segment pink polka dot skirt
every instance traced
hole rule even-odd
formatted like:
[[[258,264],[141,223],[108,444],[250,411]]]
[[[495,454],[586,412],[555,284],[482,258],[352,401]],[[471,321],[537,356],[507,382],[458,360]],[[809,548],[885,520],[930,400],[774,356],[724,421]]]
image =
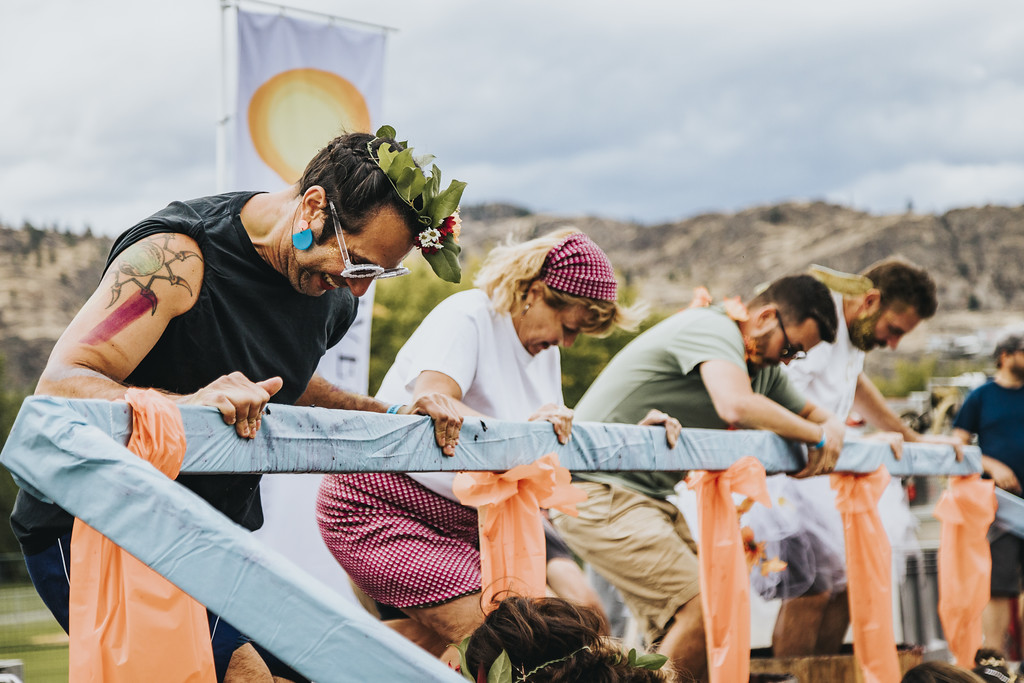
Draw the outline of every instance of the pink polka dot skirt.
[[[318,493],[316,511],[321,534],[328,548],[356,585],[377,602],[401,608],[437,605],[481,590],[480,559],[476,509],[460,505],[431,491],[402,473],[325,475]]]

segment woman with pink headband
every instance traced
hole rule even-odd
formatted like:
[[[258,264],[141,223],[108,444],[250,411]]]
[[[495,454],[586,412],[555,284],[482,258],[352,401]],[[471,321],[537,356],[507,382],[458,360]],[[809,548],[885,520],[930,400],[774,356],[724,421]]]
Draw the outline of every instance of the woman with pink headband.
[[[452,295],[429,314],[399,352],[376,397],[399,407],[428,392],[445,393],[457,402],[461,413],[511,421],[550,421],[560,442],[565,443],[571,434],[573,412],[562,404],[559,346],[570,347],[579,334],[606,335],[616,327],[633,327],[638,313],[617,303],[617,285],[609,259],[589,237],[573,229],[565,229],[524,243],[498,247],[489,254],[474,282],[477,288]],[[325,543],[356,585],[377,602],[383,620],[439,656],[449,644],[460,642],[484,621],[476,509],[458,504],[452,492],[453,473],[377,474],[326,475],[318,493],[317,516]],[[553,539],[549,538],[548,581],[561,595],[600,607],[591,588],[556,585],[553,567],[560,565],[569,577],[583,578],[567,551],[552,560]],[[646,424],[659,424],[667,418],[654,416]]]

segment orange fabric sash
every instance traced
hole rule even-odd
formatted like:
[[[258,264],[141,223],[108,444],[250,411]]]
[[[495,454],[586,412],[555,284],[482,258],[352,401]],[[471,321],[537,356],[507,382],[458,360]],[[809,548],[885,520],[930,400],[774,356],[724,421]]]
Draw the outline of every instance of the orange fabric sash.
[[[731,683],[749,680],[750,656],[750,618],[749,573],[733,493],[742,494],[768,507],[772,504],[765,485],[765,468],[756,458],[745,456],[724,471],[690,472],[686,485],[696,493],[700,528],[700,580],[710,679],[712,683]]]
[[[69,663],[69,682],[135,683],[139,681],[180,681],[190,683],[210,683],[216,680],[206,608],[144,564],[77,518],[73,527],[69,621],[70,640]],[[152,390],[128,389],[126,399],[133,409],[133,432],[127,447],[171,478],[177,477],[185,450],[184,432],[179,410],[169,399]],[[111,491],[98,491],[95,495],[118,495]]]
[[[944,633],[958,664],[966,668],[973,667],[975,654],[982,642],[982,613],[990,597],[991,555],[986,535],[996,513],[997,504],[993,480],[982,480],[978,474],[950,478],[948,487],[937,504],[933,515],[942,522],[938,560],[939,601],[938,610]]]
[[[898,683],[901,678],[892,620],[891,549],[876,506],[890,480],[889,472],[881,465],[875,472],[868,474],[836,473],[831,475],[831,487],[837,492],[836,506],[843,520],[847,560],[848,590],[855,656],[861,668],[865,683]]]
[[[556,453],[550,453],[527,465],[521,465],[504,472],[464,472],[457,474],[453,486],[455,494],[463,505],[478,507],[483,597],[481,602],[487,612],[495,607],[494,596],[506,593],[527,597],[544,597],[546,582],[546,551],[540,508],[553,508],[573,516],[578,514],[575,505],[586,499],[586,493],[572,485],[570,472],[560,465]]]

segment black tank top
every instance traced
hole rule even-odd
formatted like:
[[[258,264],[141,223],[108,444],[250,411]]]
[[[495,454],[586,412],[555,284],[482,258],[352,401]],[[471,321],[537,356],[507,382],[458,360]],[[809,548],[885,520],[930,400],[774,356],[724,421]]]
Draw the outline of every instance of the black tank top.
[[[227,194],[174,203],[119,236],[108,257],[107,268],[124,249],[150,235],[171,232],[186,234],[196,240],[204,259],[204,279],[197,301],[189,311],[173,319],[154,347],[126,379],[128,385],[188,394],[235,370],[256,381],[279,375],[285,383],[270,402],[292,404],[302,395],[323,353],[340,340],[355,318],[358,300],[344,287],[314,298],[295,291],[286,278],[259,257],[239,218],[242,207],[256,192]],[[263,521],[258,488],[260,475],[182,475],[177,479],[237,523],[249,529],[259,529]],[[46,504],[21,491],[10,521],[27,556],[48,548],[72,527],[72,517],[55,505]]]

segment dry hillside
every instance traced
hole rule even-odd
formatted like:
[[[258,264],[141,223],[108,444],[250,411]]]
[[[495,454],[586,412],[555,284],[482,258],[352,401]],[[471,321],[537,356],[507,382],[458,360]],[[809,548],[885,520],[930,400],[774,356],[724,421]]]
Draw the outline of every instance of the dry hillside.
[[[757,284],[782,274],[803,270],[812,262],[854,272],[887,255],[901,254],[929,268],[940,285],[940,316],[909,337],[905,345],[912,353],[924,349],[927,334],[942,331],[970,332],[981,327],[995,328],[1024,319],[1024,207],[987,207],[956,210],[939,216],[914,214],[878,216],[815,201],[754,208],[733,214],[707,214],[656,227],[590,217],[560,217],[538,214],[502,204],[469,207],[464,211],[463,244],[467,260],[478,259],[490,246],[510,236],[528,238],[568,224],[586,231],[607,251],[625,281],[656,309],[671,310],[687,304],[696,285],[707,285],[715,296],[748,295]],[[56,338],[96,285],[112,239],[25,227],[20,229],[0,228],[0,353],[6,359],[6,379],[22,388],[33,385]]]
[[[73,316],[96,287],[112,239],[38,229],[27,226],[17,230],[0,227],[0,351],[5,361],[6,379],[21,388],[34,384],[54,343]]]
[[[462,240],[472,254],[508,235],[530,237],[563,225],[573,225],[587,232],[609,255],[625,280],[636,287],[642,297],[658,307],[671,308],[687,304],[696,285],[706,285],[715,295],[748,294],[757,284],[815,263],[854,272],[885,256],[900,254],[927,267],[939,284],[940,309],[989,311],[1024,310],[1024,207],[989,207],[955,210],[939,216],[914,214],[878,216],[820,202],[754,208],[733,214],[706,214],[678,222],[648,227],[590,217],[557,217],[518,213],[508,207],[478,207],[467,211]]]

